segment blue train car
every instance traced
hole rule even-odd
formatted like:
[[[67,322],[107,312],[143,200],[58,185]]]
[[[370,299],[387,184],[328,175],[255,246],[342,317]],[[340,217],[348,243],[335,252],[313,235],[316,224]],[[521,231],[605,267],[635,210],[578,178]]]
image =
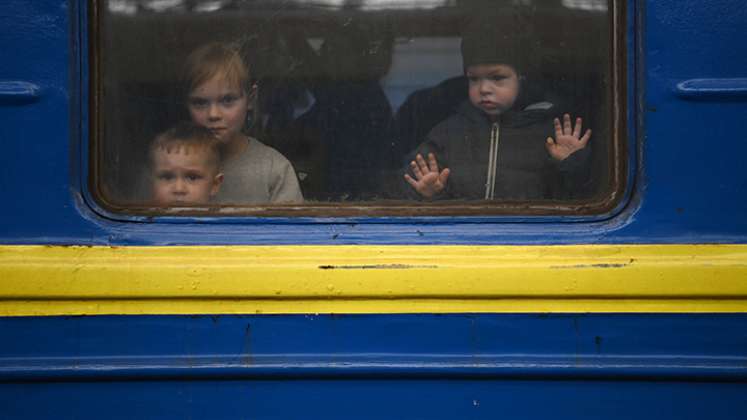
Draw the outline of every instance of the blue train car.
[[[0,14],[0,106],[2,153],[0,225],[0,419],[176,418],[235,419],[400,419],[597,419],[742,419],[747,417],[747,178],[744,168],[747,126],[747,9],[741,0],[488,1],[528,13],[537,49],[560,75],[545,86],[574,101],[594,127],[594,182],[585,196],[560,201],[424,203],[361,195],[349,202],[328,184],[313,184],[315,166],[287,149],[308,200],[306,204],[157,208],[139,203],[133,171],[141,136],[150,137],[179,113],[160,111],[175,86],[163,82],[192,47],[205,39],[231,38],[251,25],[267,33],[304,27],[313,51],[324,51],[321,27],[360,22],[367,33],[389,32],[393,40],[388,71],[377,76],[393,115],[405,107],[414,91],[433,86],[460,69],[458,32],[449,26],[467,1],[272,1],[11,0]],[[571,50],[569,61],[579,63],[562,72],[567,59],[552,54],[557,50]],[[263,78],[265,96],[285,86]],[[548,35],[541,32],[553,22],[564,30]],[[407,82],[417,67],[420,85]]]

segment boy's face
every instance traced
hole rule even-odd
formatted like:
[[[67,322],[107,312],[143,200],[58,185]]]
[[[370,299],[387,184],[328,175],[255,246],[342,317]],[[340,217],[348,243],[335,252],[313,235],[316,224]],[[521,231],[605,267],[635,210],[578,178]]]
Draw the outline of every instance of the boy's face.
[[[213,77],[190,92],[188,99],[188,108],[192,121],[210,129],[221,142],[227,143],[237,138],[244,126],[248,110],[250,106],[249,99],[240,86],[234,86],[220,74]]]
[[[476,107],[491,116],[496,116],[510,109],[513,105],[519,93],[519,80],[516,71],[510,66],[502,64],[481,64],[469,66],[466,71],[469,84],[468,92],[471,103]]]
[[[210,151],[204,148],[179,146],[173,148],[169,151],[162,149],[158,149],[153,152],[153,198],[156,204],[163,206],[205,204],[219,191],[223,176],[211,160]]]

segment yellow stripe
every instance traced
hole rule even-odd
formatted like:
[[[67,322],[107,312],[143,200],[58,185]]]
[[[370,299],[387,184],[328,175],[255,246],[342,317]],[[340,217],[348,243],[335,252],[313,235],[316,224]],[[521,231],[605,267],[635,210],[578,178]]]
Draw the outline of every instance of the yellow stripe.
[[[0,316],[44,315],[260,313],[413,313],[480,312],[747,312],[747,245],[588,245],[582,246],[226,246],[204,247],[102,247],[0,246]]]

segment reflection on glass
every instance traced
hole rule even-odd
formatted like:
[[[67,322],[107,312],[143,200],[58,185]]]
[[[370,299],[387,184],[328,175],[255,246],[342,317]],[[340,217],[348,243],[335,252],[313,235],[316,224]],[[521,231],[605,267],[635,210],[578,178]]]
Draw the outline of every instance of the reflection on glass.
[[[204,0],[195,4],[192,11],[199,12],[215,12],[228,7],[231,3],[231,0]]]
[[[606,12],[608,9],[608,0],[562,0],[562,5],[567,8],[587,11]]]
[[[357,9],[370,11],[377,10],[405,10],[430,9],[452,5],[457,1],[455,0],[351,0],[295,0],[290,3],[295,3],[299,5],[314,7],[341,8]]]
[[[402,9],[406,10],[427,9],[432,9],[453,4],[453,1],[447,0],[362,0],[360,8],[363,10],[388,10]]]
[[[138,4],[137,0],[110,0],[108,4],[109,11],[112,13],[117,14],[134,15],[138,10]]]
[[[246,64],[251,89],[239,91],[244,104],[238,128],[245,137],[261,142],[290,163],[307,204],[390,201],[419,203],[449,200],[540,201],[584,200],[606,194],[609,183],[610,119],[609,24],[606,0],[564,0],[552,3],[523,0],[297,0],[293,1],[247,0],[110,0],[102,21],[100,134],[96,141],[99,192],[108,202],[137,207],[151,198],[143,164],[154,138],[190,118],[190,88],[182,83],[184,66],[191,52],[214,42],[235,51]],[[585,172],[578,182],[547,174],[570,165],[556,147],[565,133],[565,115],[584,119],[575,134],[576,118],[570,118],[570,134],[580,141],[588,127],[594,131],[580,166]],[[450,153],[421,146],[464,108],[479,111],[473,114],[489,124],[446,129],[454,139],[479,143],[479,148],[457,145]],[[514,92],[500,112],[493,116],[491,99],[479,100],[480,90],[499,83],[499,78],[515,80]],[[487,62],[466,61],[462,36],[471,30],[491,53]],[[422,195],[408,180],[443,174],[446,168],[451,170],[442,190]],[[483,73],[472,64],[504,65],[511,70],[504,74]],[[512,149],[510,143],[526,137],[533,147]],[[238,181],[227,174],[221,190],[226,193]],[[490,147],[492,123],[499,123],[502,131]],[[252,182],[252,168],[245,168],[241,183]],[[247,199],[229,202],[233,205],[264,204]],[[221,92],[216,92],[210,103],[220,104]],[[223,205],[217,193],[211,204]],[[554,118],[560,119],[560,132],[555,129]],[[211,128],[208,115],[200,123]],[[435,168],[427,158],[434,153]],[[570,10],[595,11],[591,15]],[[531,134],[524,127],[536,127]]]
[[[186,0],[144,0],[141,5],[143,9],[155,12],[177,11],[181,11],[185,9],[186,5]]]

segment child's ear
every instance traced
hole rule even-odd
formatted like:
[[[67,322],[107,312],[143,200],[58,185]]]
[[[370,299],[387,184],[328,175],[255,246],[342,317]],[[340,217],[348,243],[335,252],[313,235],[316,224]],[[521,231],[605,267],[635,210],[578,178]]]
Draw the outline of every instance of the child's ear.
[[[212,197],[216,195],[219,191],[221,186],[224,179],[224,177],[223,173],[219,173],[214,177],[213,182],[213,184],[211,188],[210,195]]]
[[[253,83],[255,84],[252,84],[247,93],[247,111],[251,111],[254,109],[257,98],[258,92],[258,87],[257,83]]]

